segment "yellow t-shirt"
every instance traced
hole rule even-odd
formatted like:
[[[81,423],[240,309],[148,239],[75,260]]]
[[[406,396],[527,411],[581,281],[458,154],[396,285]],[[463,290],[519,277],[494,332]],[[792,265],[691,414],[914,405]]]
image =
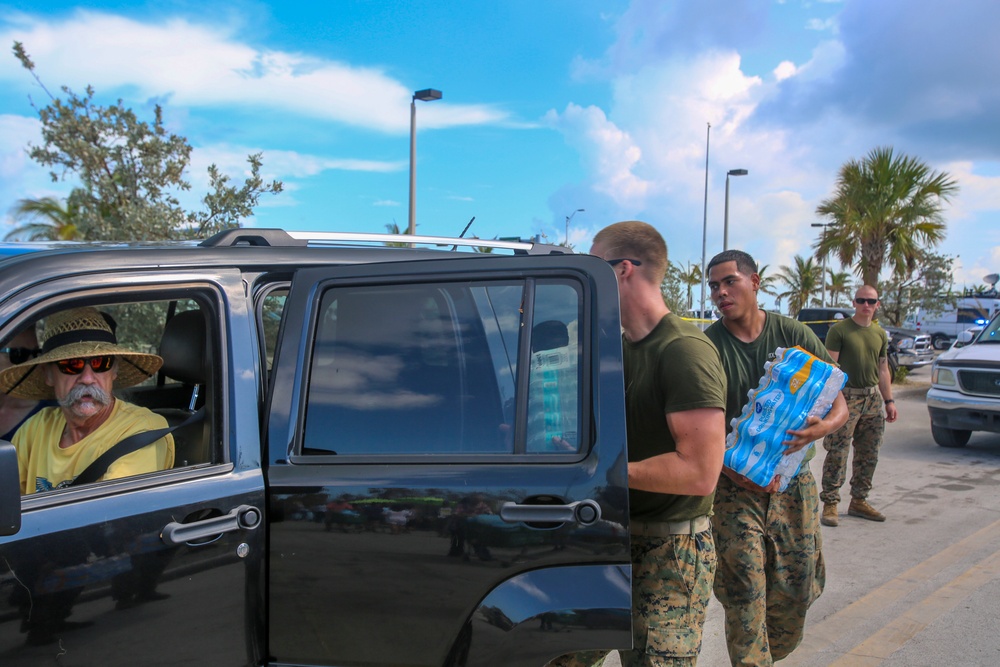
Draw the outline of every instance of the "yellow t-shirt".
[[[60,448],[59,443],[66,421],[60,407],[48,407],[36,414],[20,427],[12,440],[18,455],[21,491],[22,495],[65,487],[70,483],[103,453],[125,438],[133,434],[167,427],[167,422],[163,417],[147,409],[116,399],[111,415],[98,429],[70,447]],[[137,451],[122,457],[112,463],[101,480],[106,480],[142,474],[172,468],[174,461],[174,441],[170,434]]]

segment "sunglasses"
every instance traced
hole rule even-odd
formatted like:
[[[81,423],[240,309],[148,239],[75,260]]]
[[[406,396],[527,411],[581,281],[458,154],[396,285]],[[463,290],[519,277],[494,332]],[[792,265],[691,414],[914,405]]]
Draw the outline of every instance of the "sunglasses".
[[[113,367],[115,357],[111,355],[100,356],[84,358],[78,358],[59,360],[55,362],[61,373],[68,375],[78,375],[84,372],[88,364],[94,373],[104,373],[109,371]]]
[[[614,266],[624,261],[628,261],[635,266],[641,266],[642,262],[638,260],[629,258],[619,258],[617,259],[606,260],[609,265]]]
[[[5,347],[0,349],[0,353],[4,353],[8,355],[9,360],[14,364],[21,364],[39,355],[41,350],[35,349],[19,347]]]
[[[874,306],[878,302],[878,298],[856,298],[854,303],[861,304],[865,304]]]

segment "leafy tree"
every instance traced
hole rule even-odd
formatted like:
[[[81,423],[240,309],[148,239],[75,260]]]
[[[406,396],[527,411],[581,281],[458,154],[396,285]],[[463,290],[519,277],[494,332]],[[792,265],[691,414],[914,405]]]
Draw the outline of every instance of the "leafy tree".
[[[399,225],[395,222],[385,224],[385,227],[388,234],[395,235],[409,234],[409,230],[400,230]],[[405,242],[391,241],[386,241],[382,243],[388,247],[408,247],[411,245]]]
[[[176,197],[191,187],[183,175],[190,161],[191,147],[185,138],[169,133],[164,128],[161,107],[155,106],[153,124],[141,120],[119,100],[115,105],[101,106],[94,101],[95,91],[88,86],[83,97],[63,86],[64,100],[52,95],[35,72],[35,66],[20,42],[14,42],[13,52],[49,97],[49,105],[37,109],[41,123],[43,144],[29,147],[29,157],[49,169],[53,183],[74,176],[81,184],[72,191],[66,208],[75,207],[75,224],[80,237],[88,239],[130,240],[204,236],[239,225],[241,221],[251,216],[262,195],[281,193],[282,185],[278,180],[266,185],[260,175],[261,154],[248,155],[250,174],[241,186],[234,183],[213,164],[208,169],[210,191],[202,198],[203,210],[185,211]]]
[[[817,207],[817,214],[832,221],[815,246],[817,259],[836,254],[843,265],[855,267],[864,284],[876,285],[884,265],[888,264],[893,273],[910,272],[915,268],[918,251],[925,247],[933,247],[944,238],[943,204],[958,192],[958,186],[947,173],[936,173],[918,159],[901,154],[895,156],[891,146],[873,149],[865,159],[848,161],[839,172],[835,194]]]
[[[957,302],[957,298],[952,291],[954,257],[936,254],[926,250],[918,250],[915,268],[895,273],[889,280],[879,284],[880,304],[879,313],[884,324],[900,326],[918,309],[931,314],[940,313],[948,306],[954,306]]]
[[[63,241],[80,239],[80,234],[77,224],[78,208],[73,200],[67,200],[65,205],[59,199],[52,197],[46,197],[39,199],[20,199],[10,214],[16,222],[24,222],[7,233],[4,240],[22,240],[33,241],[50,240]]]
[[[821,274],[822,269],[814,263],[812,257],[804,258],[797,254],[794,258],[795,264],[791,267],[782,264],[777,278],[789,288],[779,295],[788,299],[789,316],[795,317],[802,308],[808,305],[810,300],[820,288]]]

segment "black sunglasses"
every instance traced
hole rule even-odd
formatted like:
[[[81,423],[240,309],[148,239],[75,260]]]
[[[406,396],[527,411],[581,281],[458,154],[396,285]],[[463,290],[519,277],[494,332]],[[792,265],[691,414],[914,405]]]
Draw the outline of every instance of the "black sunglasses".
[[[858,304],[874,305],[878,302],[878,298],[855,298],[855,302]]]
[[[614,266],[624,261],[628,261],[632,264],[636,266],[641,266],[642,262],[638,260],[629,258],[620,258],[616,259],[606,260],[609,265]]]
[[[7,354],[10,361],[14,364],[21,364],[37,356],[41,353],[39,349],[35,349],[20,347],[5,347],[0,349],[0,353]]]

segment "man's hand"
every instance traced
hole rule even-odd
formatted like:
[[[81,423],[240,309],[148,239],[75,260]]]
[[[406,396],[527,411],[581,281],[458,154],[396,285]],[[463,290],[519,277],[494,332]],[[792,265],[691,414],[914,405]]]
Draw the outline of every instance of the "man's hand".
[[[886,416],[886,421],[891,423],[896,421],[898,415],[896,406],[895,402],[885,404]]]
[[[838,429],[846,423],[849,415],[846,401],[842,393],[838,393],[831,408],[825,417],[821,419],[815,416],[808,417],[804,428],[787,430],[786,434],[793,436],[782,443],[786,448],[785,456],[798,451],[810,443],[821,438]]]

